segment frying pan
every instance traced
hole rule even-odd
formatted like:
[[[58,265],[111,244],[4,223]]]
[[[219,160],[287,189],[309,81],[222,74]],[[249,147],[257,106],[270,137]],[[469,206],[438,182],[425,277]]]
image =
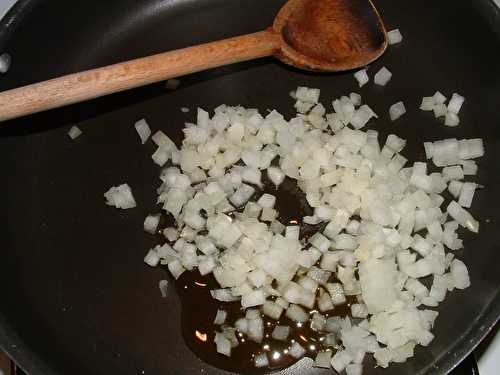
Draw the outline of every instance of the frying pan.
[[[427,348],[417,348],[415,357],[404,364],[395,364],[385,371],[365,365],[365,374],[445,374],[467,355],[496,322],[500,314],[500,271],[499,190],[500,133],[498,107],[500,100],[500,41],[494,30],[500,22],[498,11],[490,0],[466,1],[443,0],[433,2],[376,0],[376,4],[389,28],[400,27],[405,38],[402,44],[391,47],[370,69],[372,74],[385,64],[394,74],[387,88],[368,85],[358,90],[351,73],[320,75],[297,71],[268,58],[183,77],[180,88],[171,93],[159,84],[12,121],[0,126],[0,163],[3,176],[0,191],[2,198],[0,284],[0,344],[29,374],[229,374],[202,362],[187,348],[180,334],[181,304],[173,287],[165,300],[159,296],[158,281],[167,277],[164,270],[147,268],[141,258],[159,239],[141,232],[144,216],[159,209],[154,205],[159,171],[150,160],[153,144],[141,145],[132,125],[145,116],[153,129],[162,129],[179,143],[184,121],[192,121],[196,112],[182,113],[180,107],[212,109],[222,103],[265,109],[274,108],[291,117],[293,104],[287,93],[298,85],[322,88],[323,103],[352,91],[359,92],[381,117],[374,125],[383,137],[393,131],[409,140],[405,154],[409,159],[424,160],[422,141],[450,138],[484,138],[487,151],[475,180],[487,188],[478,192],[471,213],[482,221],[479,235],[463,234],[465,249],[456,253],[469,266],[472,285],[467,291],[454,291],[440,307],[435,327],[436,340]],[[12,54],[12,68],[0,78],[0,91],[61,75],[150,54],[263,29],[270,24],[283,0],[169,0],[63,1],[20,0],[0,24],[0,50]],[[429,113],[418,110],[420,99],[440,90],[448,96],[457,91],[467,97],[458,128],[446,128]],[[121,211],[105,206],[102,195],[109,187],[126,182],[132,186],[139,208]],[[409,111],[399,122],[389,123],[387,107],[402,99]],[[331,371],[312,369],[306,358],[281,374],[327,374]],[[71,142],[65,133],[76,123],[85,134]]]

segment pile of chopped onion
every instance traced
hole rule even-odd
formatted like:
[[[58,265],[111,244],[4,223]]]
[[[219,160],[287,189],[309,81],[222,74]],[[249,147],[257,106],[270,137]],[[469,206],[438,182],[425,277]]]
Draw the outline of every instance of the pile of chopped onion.
[[[199,107],[196,124],[187,124],[180,149],[160,130],[151,138],[158,147],[152,158],[161,168],[158,203],[176,220],[176,226],[163,229],[167,242],[150,250],[144,260],[149,266],[166,265],[175,279],[186,271],[198,270],[201,275],[213,274],[220,287],[211,291],[212,297],[221,302],[240,301],[244,314],[232,327],[225,325],[227,313],[220,309],[213,321],[218,327],[214,342],[219,353],[229,356],[238,343],[235,331],[260,344],[264,338],[263,315],[276,320],[283,316],[325,334],[328,350],[317,354],[315,366],[333,368],[351,375],[361,374],[364,355],[372,353],[379,366],[386,367],[392,362],[403,362],[412,355],[417,345],[428,346],[435,336],[430,332],[439,313],[431,309],[443,302],[447,293],[470,286],[467,268],[453,253],[463,247],[457,232],[459,225],[477,233],[480,225],[467,210],[471,205],[477,184],[463,180],[478,171],[474,159],[484,155],[482,139],[448,139],[424,144],[426,155],[441,172],[429,172],[427,162],[410,162],[402,155],[407,141],[391,133],[382,143],[376,130],[361,130],[378,115],[355,93],[334,100],[331,113],[319,102],[320,90],[300,86],[293,94],[297,116],[288,120],[275,110],[263,116],[255,109],[220,105],[212,115]],[[305,224],[325,223],[324,230],[305,240],[299,238],[299,225],[281,222],[275,205],[280,196],[261,193],[263,173],[278,187],[287,177],[296,181],[314,214],[301,219]],[[127,184],[106,192],[107,203],[123,208],[131,207],[133,198]],[[346,302],[346,296],[356,296],[358,302],[350,307],[352,318],[328,317],[323,314]],[[271,335],[277,340],[287,341],[291,327],[277,325]],[[297,341],[288,347],[288,355],[298,360],[307,352]],[[145,218],[144,229],[152,233],[158,232],[158,215]],[[268,354],[263,350],[254,354],[255,367],[269,366]],[[392,75],[385,67],[375,75],[375,83],[385,85]],[[458,114],[462,100],[454,95],[445,112]],[[406,112],[401,101],[391,107],[391,120]],[[442,98],[435,95],[424,107],[434,110]],[[368,81],[365,70],[355,73],[361,86]],[[429,288],[422,282],[423,278],[433,278]],[[447,200],[448,191],[454,196]]]

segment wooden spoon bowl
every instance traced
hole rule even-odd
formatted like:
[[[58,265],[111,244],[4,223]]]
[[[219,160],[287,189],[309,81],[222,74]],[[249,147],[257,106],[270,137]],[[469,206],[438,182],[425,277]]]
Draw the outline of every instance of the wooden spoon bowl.
[[[382,55],[387,46],[386,30],[376,9],[369,0],[323,0],[319,1],[303,0],[289,0],[278,14],[273,25],[273,30],[281,36],[281,49],[276,55],[279,59],[288,64],[304,69],[316,71],[342,71],[361,67],[375,60]]]

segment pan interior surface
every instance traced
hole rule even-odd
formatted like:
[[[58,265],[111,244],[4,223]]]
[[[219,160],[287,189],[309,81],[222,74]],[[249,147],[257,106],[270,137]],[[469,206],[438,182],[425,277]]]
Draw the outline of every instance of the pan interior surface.
[[[369,84],[359,89],[351,73],[320,75],[297,71],[269,58],[182,77],[179,89],[170,92],[159,84],[12,121],[0,127],[0,158],[4,178],[0,188],[3,198],[0,275],[1,281],[0,345],[32,374],[230,374],[202,362],[186,347],[180,332],[181,305],[173,286],[164,300],[159,294],[158,281],[167,277],[162,269],[150,269],[142,262],[146,251],[160,240],[141,231],[145,215],[159,211],[155,203],[159,169],[151,162],[152,144],[141,145],[132,124],[145,117],[153,130],[161,129],[179,143],[184,123],[195,121],[197,106],[211,111],[221,103],[266,109],[274,107],[289,118],[293,113],[293,102],[288,93],[299,85],[320,88],[322,103],[355,91],[381,116],[370,128],[378,129],[381,142],[391,132],[409,140],[404,155],[410,160],[425,160],[422,142],[450,138],[484,138],[486,151],[474,181],[486,187],[477,193],[471,213],[482,222],[479,235],[462,232],[465,249],[456,253],[469,267],[472,285],[468,290],[452,292],[440,306],[434,331],[436,338],[428,348],[419,347],[411,360],[383,370],[366,361],[364,374],[444,374],[463,358],[494,324],[500,313],[500,273],[495,269],[500,262],[500,202],[496,193],[500,188],[497,162],[500,158],[500,132],[498,110],[500,91],[499,39],[471,2],[447,0],[425,4],[416,0],[400,2],[379,0],[375,4],[389,30],[399,27],[404,36],[404,42],[388,48],[386,54],[368,69],[371,77],[384,65],[394,74],[386,88]],[[261,30],[270,25],[284,1],[268,0],[256,6],[254,0],[227,1],[219,0],[131,0],[70,2],[58,1],[24,1],[10,14],[12,23],[1,27],[0,48],[12,55],[12,68],[0,78],[0,91],[68,73],[208,41]],[[422,96],[430,96],[438,89],[449,97],[456,91],[466,97],[459,128],[446,128],[429,113],[418,110]],[[127,182],[132,187],[139,207],[121,212],[104,204],[103,193],[110,187]],[[332,371],[311,368],[312,360],[304,359],[282,374],[326,374]],[[389,122],[388,107],[401,99],[409,112],[396,123]],[[81,137],[72,142],[65,134],[73,124],[84,130]],[[183,114],[179,107],[189,107],[191,111]]]

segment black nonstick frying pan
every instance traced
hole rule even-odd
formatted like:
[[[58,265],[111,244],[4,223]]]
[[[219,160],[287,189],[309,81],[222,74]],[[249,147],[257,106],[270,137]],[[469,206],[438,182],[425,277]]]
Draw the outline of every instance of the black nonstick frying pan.
[[[394,132],[409,140],[405,155],[415,160],[424,158],[422,142],[430,139],[483,137],[487,153],[479,162],[479,174],[475,180],[486,188],[476,194],[472,214],[481,221],[480,235],[462,234],[466,248],[456,254],[469,265],[472,285],[467,291],[454,291],[440,307],[435,329],[436,339],[429,347],[417,349],[415,357],[404,364],[394,364],[387,370],[373,369],[373,363],[365,363],[365,374],[445,374],[462,360],[491,328],[500,316],[500,229],[500,177],[498,165],[500,158],[500,37],[494,32],[500,23],[500,16],[492,1],[401,1],[379,0],[375,2],[389,30],[399,26],[405,38],[402,44],[391,47],[372,67],[372,73],[385,64],[394,74],[389,86],[357,88],[352,73],[318,75],[293,70],[269,58],[184,77],[178,90],[168,91],[159,84],[0,124],[0,156],[2,211],[0,222],[0,296],[0,344],[29,374],[229,374],[202,362],[188,349],[180,333],[181,305],[174,287],[165,300],[160,297],[158,281],[167,277],[163,269],[149,269],[142,261],[146,251],[159,241],[141,230],[145,214],[158,211],[154,203],[158,171],[150,159],[154,145],[141,145],[132,125],[145,116],[153,129],[162,129],[179,142],[184,121],[192,121],[196,112],[182,113],[180,107],[212,109],[222,103],[265,109],[273,107],[290,117],[294,106],[287,93],[299,85],[322,88],[323,103],[355,90],[382,116],[375,126],[382,136]],[[12,55],[12,66],[7,74],[0,76],[0,91],[56,76],[150,54],[259,30],[269,25],[283,0],[127,0],[105,1],[21,0],[0,24],[0,50]],[[449,96],[456,91],[468,98],[461,113],[461,126],[447,129],[429,113],[418,110],[420,99],[438,90]],[[109,187],[126,182],[133,186],[138,208],[121,212],[104,205],[103,194]],[[409,112],[397,123],[388,121],[387,107],[403,99]],[[306,358],[282,374],[326,374],[332,372],[313,368]],[[71,125],[77,124],[85,133],[74,142],[65,135]]]

